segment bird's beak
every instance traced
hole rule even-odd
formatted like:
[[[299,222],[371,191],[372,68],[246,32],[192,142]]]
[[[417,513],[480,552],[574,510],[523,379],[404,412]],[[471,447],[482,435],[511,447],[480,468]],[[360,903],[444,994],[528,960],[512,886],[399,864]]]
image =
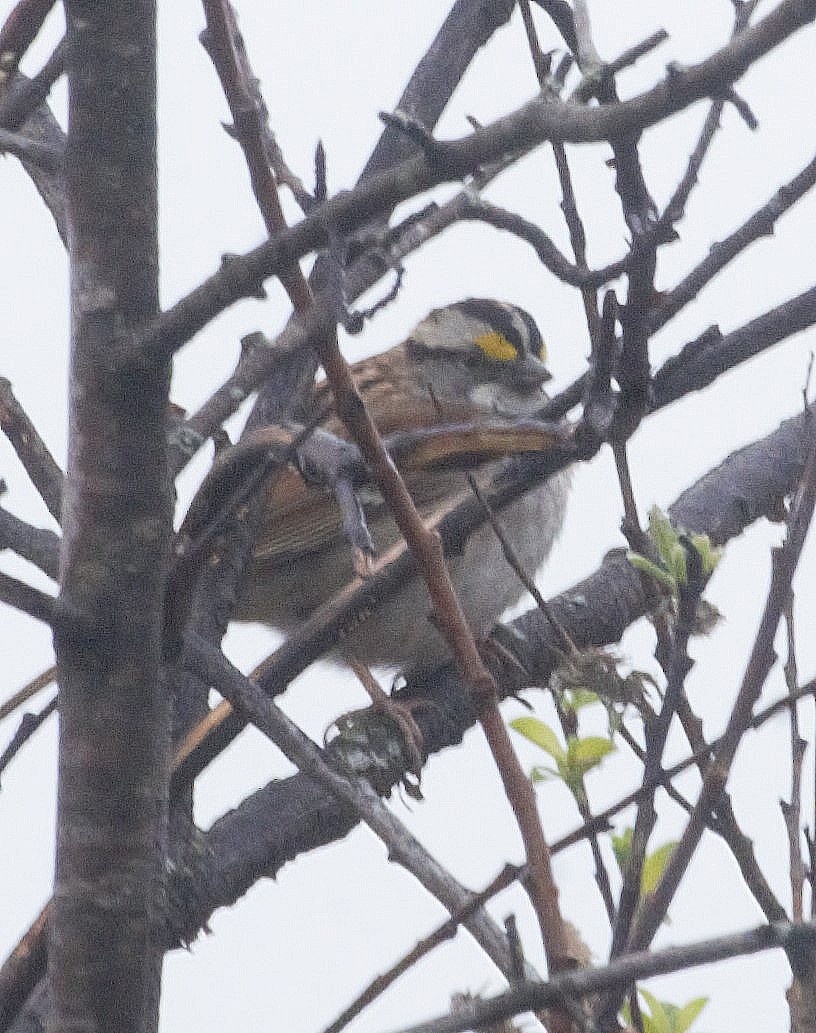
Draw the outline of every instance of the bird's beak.
[[[522,361],[513,363],[507,367],[513,381],[518,387],[534,387],[539,386],[552,379],[552,375],[543,361],[534,355],[528,354]]]

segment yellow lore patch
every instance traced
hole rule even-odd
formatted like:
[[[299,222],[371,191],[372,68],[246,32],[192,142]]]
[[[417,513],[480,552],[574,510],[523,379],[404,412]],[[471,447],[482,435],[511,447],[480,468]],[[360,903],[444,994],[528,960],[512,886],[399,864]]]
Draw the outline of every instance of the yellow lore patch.
[[[497,332],[489,332],[476,336],[475,341],[476,345],[491,359],[509,361],[517,358],[517,350],[506,337]]]

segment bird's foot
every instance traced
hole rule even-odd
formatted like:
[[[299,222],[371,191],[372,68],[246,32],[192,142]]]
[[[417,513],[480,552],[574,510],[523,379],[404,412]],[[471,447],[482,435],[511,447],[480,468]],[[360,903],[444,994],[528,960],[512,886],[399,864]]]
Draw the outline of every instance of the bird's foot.
[[[373,709],[389,718],[397,728],[402,738],[406,768],[419,780],[424,757],[423,735],[413,715],[414,711],[426,704],[421,700],[403,702],[395,700],[384,691],[367,666],[354,657],[347,657],[347,662],[365,689],[371,700]]]

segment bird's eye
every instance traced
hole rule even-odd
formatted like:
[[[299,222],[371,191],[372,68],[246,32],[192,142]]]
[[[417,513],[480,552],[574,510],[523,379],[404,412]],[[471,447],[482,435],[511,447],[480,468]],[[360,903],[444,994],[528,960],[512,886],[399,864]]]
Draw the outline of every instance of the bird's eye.
[[[484,354],[489,358],[502,361],[510,361],[517,358],[518,352],[514,345],[502,334],[494,331],[481,334],[475,337],[475,343]]]

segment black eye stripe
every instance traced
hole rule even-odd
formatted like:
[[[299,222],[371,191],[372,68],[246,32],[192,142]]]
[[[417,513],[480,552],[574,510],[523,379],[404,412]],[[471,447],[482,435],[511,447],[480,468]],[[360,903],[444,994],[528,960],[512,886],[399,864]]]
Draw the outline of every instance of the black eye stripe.
[[[525,324],[528,330],[528,339],[529,351],[537,357],[541,355],[543,342],[539,329],[532,316],[526,310],[519,308],[515,308],[515,311],[519,317]]]
[[[465,315],[483,322],[501,334],[518,350],[520,359],[525,354],[531,354],[537,357],[541,355],[543,342],[539,329],[532,316],[525,310],[520,307],[487,299],[472,298],[458,303],[454,306]]]
[[[406,344],[406,351],[411,358],[419,360],[430,358],[450,357],[454,361],[469,367],[485,369],[507,367],[523,360],[524,354],[520,353],[513,359],[495,359],[485,354],[482,350],[475,346],[471,349],[449,348],[442,346],[429,347],[413,339],[407,339]]]
[[[513,309],[509,306],[487,299],[468,299],[455,305],[465,315],[476,320],[482,321],[494,330],[502,334],[520,352],[527,351],[526,343],[519,331],[519,327],[513,317]]]
[[[471,298],[453,304],[446,309],[435,310],[417,328],[417,337],[407,337],[404,345],[408,356],[417,361],[434,355],[454,358],[471,366],[485,368],[507,367],[517,362],[524,362],[529,355],[538,359],[543,357],[543,340],[533,317],[521,307],[489,299]],[[491,356],[491,348],[479,348],[475,342],[490,334],[504,338],[517,354],[512,358],[499,358]],[[446,326],[449,334],[456,333],[462,340],[446,345],[444,330]],[[455,313],[466,322],[481,324],[467,328],[459,326]]]

